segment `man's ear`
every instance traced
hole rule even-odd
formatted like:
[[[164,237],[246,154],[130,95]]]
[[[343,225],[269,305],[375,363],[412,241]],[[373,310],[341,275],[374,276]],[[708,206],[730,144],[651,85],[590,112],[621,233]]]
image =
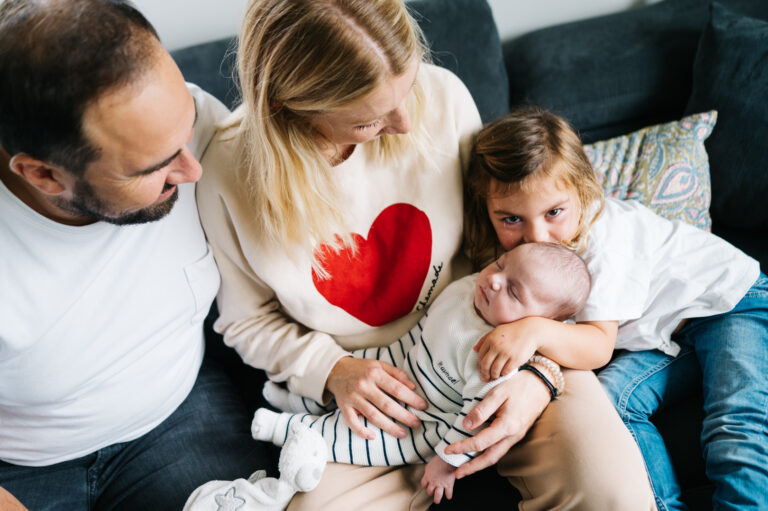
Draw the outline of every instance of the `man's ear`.
[[[16,174],[35,188],[46,195],[59,195],[71,188],[74,181],[74,177],[62,168],[37,159],[23,153],[19,153],[11,157],[9,166],[12,172]]]

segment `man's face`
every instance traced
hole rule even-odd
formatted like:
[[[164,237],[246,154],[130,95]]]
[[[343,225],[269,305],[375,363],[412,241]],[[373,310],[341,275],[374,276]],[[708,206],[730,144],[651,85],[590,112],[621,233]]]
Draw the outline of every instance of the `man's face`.
[[[169,213],[178,195],[177,184],[198,181],[202,169],[187,147],[192,137],[196,113],[194,102],[175,63],[165,51],[159,48],[153,58],[155,62],[136,83],[107,92],[86,108],[83,118],[84,135],[99,152],[98,159],[88,164],[82,176],[75,179],[69,191],[55,199],[56,205],[67,212],[92,219],[118,224],[142,223],[157,220]]]

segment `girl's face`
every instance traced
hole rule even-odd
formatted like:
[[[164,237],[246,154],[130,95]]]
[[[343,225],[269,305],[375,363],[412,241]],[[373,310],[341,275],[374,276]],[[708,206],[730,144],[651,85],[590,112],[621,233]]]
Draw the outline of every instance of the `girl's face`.
[[[581,212],[580,202],[575,190],[565,184],[563,180],[547,176],[542,176],[527,184],[528,191],[518,188],[507,196],[495,196],[492,192],[486,202],[490,219],[501,245],[507,251],[523,243],[536,242],[552,242],[571,241],[577,234]]]

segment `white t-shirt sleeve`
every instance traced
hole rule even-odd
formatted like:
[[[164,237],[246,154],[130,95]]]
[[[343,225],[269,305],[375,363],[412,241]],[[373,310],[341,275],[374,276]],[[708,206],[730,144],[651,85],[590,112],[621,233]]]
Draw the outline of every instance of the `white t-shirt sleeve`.
[[[671,340],[671,334],[683,319],[710,316],[731,310],[759,276],[758,262],[716,236],[682,222],[665,219],[638,202],[606,199],[605,208],[590,232],[586,251],[583,255],[593,280],[593,287],[585,307],[576,317],[577,321],[619,320],[617,347],[632,350],[657,349],[674,356],[679,349]]]
[[[642,315],[648,296],[654,264],[645,249],[653,244],[654,233],[630,224],[637,221],[635,215],[631,215],[623,208],[608,200],[601,215],[595,222],[590,232],[586,251],[582,256],[587,264],[592,280],[592,288],[586,304],[582,311],[575,316],[576,321],[624,321],[638,318]]]

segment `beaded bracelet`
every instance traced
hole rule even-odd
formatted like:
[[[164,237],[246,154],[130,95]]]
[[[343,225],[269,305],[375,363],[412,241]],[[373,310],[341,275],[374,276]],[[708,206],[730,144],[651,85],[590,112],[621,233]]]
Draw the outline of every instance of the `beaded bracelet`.
[[[554,386],[544,374],[532,365],[526,363],[519,367],[519,370],[527,370],[531,372],[537,376],[547,387],[549,391],[551,396],[551,400],[555,399],[557,395],[557,390]]]
[[[565,380],[559,365],[548,358],[540,355],[534,355],[528,360],[527,364],[542,364],[552,376],[554,380],[554,385],[556,389],[556,393],[559,394],[563,392],[565,385]]]

